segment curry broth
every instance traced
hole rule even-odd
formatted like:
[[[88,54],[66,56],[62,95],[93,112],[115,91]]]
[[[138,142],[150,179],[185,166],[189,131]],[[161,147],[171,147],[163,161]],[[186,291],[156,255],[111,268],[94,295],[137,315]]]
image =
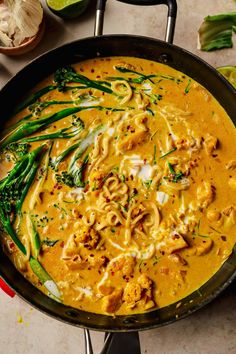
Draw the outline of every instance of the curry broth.
[[[231,253],[236,240],[236,210],[235,206],[236,188],[236,130],[225,111],[206,89],[189,77],[165,65],[142,59],[125,57],[115,57],[89,60],[73,65],[75,71],[90,80],[57,82],[61,91],[56,88],[52,89],[18,113],[8,124],[6,137],[2,138],[2,146],[11,133],[10,127],[23,119],[23,124],[72,107],[83,107],[81,110],[44,126],[31,134],[26,134],[20,142],[29,143],[28,151],[33,151],[44,144],[36,175],[24,199],[21,210],[12,221],[13,227],[26,250],[26,255],[22,254],[5,230],[3,241],[5,251],[22,274],[45,293],[68,305],[91,312],[111,314],[125,314],[138,313],[165,306],[178,301],[200,287],[217,271]],[[1,164],[1,176],[2,180],[19,160],[8,147],[11,143],[2,147]],[[52,76],[38,84],[33,93],[55,84]],[[26,139],[47,134],[52,137],[33,142]],[[62,130],[72,136],[56,138],[51,135]],[[58,163],[57,158],[67,149],[78,144]],[[34,259],[44,268],[34,268]]]

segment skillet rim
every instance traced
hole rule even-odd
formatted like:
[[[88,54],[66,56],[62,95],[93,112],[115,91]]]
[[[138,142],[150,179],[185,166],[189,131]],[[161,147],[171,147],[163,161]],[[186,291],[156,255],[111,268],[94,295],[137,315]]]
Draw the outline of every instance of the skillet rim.
[[[142,317],[146,317],[157,312],[163,311],[166,307],[161,309],[142,314],[125,316],[117,316],[117,318],[124,318],[128,322],[121,327],[116,327],[112,328],[98,324],[94,325],[87,325],[74,319],[78,317],[62,318],[61,314],[55,313],[50,306],[49,309],[34,299],[30,298],[30,295],[24,294],[24,291],[19,290],[17,286],[7,275],[2,268],[2,264],[0,260],[0,275],[21,298],[35,308],[48,315],[63,322],[83,328],[87,328],[98,331],[119,332],[124,332],[150,329],[169,324],[178,320],[186,317],[201,308],[214,299],[236,278],[236,263],[235,261],[234,270],[231,275],[219,286],[215,290],[213,294],[200,302],[189,311],[181,313],[176,319],[176,315],[171,317],[167,320],[158,322],[149,321],[149,324],[137,324],[137,321],[129,322],[129,318]],[[88,41],[96,42],[114,39],[118,41],[126,40],[147,41],[168,49],[181,54],[186,55],[199,64],[202,65],[214,75],[217,80],[219,80],[231,94],[236,95],[236,91],[221,74],[216,71],[212,66],[194,54],[178,46],[170,44],[158,39],[143,36],[133,35],[105,35],[97,37],[87,37],[64,44],[46,52],[31,61],[11,78],[7,82],[0,91],[0,99],[10,90],[12,85],[23,76],[32,68],[51,56],[56,56],[57,53],[81,44]],[[14,267],[1,250],[0,253],[0,258],[5,257],[10,262],[9,266],[17,272],[30,287],[35,295],[40,297],[48,303],[53,305],[55,301],[49,298],[27,281]],[[96,314],[78,310],[59,304],[61,306],[76,312],[83,312],[88,318],[95,316],[99,323],[99,318],[104,317],[111,319],[111,316]],[[207,281],[198,291],[208,284],[228,263],[228,259],[216,274]],[[234,250],[233,255],[236,260],[236,250]],[[177,303],[168,306],[167,308],[176,306]],[[187,297],[181,300],[182,301],[197,292],[194,292]],[[166,65],[176,67],[167,62]],[[147,59],[157,61],[148,57]],[[37,82],[42,81],[41,77]],[[191,77],[191,74],[185,73]],[[199,82],[195,77],[194,79]],[[177,69],[183,72],[183,70]],[[231,117],[230,118],[235,125]],[[228,112],[227,109],[223,107]]]

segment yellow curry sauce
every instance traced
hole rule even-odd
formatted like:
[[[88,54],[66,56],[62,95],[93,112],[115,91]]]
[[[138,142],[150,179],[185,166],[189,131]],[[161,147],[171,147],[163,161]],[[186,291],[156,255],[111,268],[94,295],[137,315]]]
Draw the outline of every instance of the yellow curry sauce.
[[[115,57],[89,60],[74,65],[73,79],[61,79],[61,71],[40,83],[32,92],[37,92],[46,87],[52,88],[18,112],[10,122],[2,140],[1,167],[1,180],[25,156],[41,145],[42,150],[37,160],[37,172],[23,201],[20,211],[13,217],[16,200],[11,202],[13,209],[10,220],[18,238],[24,246],[26,255],[22,253],[5,230],[3,241],[5,251],[24,276],[45,293],[68,305],[95,313],[118,314],[139,313],[165,306],[178,301],[200,287],[216,272],[231,253],[236,240],[236,130],[224,110],[206,89],[189,77],[165,65],[137,58]],[[41,119],[68,108],[79,108],[63,118],[44,125],[32,132],[24,133],[23,138],[13,134],[22,124]],[[13,152],[15,143],[24,144],[25,151],[19,156]],[[43,140],[35,141],[31,138],[43,136]],[[20,121],[12,130],[10,126]]]

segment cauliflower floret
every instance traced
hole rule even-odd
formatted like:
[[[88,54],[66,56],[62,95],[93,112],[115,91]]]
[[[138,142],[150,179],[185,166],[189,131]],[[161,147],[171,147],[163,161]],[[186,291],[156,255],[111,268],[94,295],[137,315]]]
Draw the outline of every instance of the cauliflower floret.
[[[129,276],[133,273],[136,262],[135,258],[131,256],[127,256],[123,255],[124,256],[118,257],[112,261],[108,267],[110,272],[115,274],[116,273],[119,271],[121,271],[124,276]]]
[[[80,231],[76,234],[76,238],[75,239],[76,243],[80,243],[84,245],[84,247],[90,249],[95,249],[98,244],[100,240],[100,236],[98,232],[92,228],[90,227],[81,227]]]
[[[218,139],[215,137],[209,134],[208,133],[204,140],[204,143],[205,149],[208,155],[211,155],[213,151],[217,149]]]
[[[236,190],[236,177],[233,177],[228,180],[229,187],[235,190]]]
[[[175,234],[170,237],[169,237],[158,245],[157,248],[159,250],[166,253],[166,254],[170,254],[178,251],[188,247],[188,243],[185,240],[183,236],[176,232],[175,233]]]
[[[152,281],[146,274],[142,274],[138,279],[138,283],[139,283],[144,293],[145,297],[147,301],[152,299],[152,289],[153,283]]]
[[[209,210],[207,213],[207,219],[211,222],[216,222],[216,221],[220,220],[221,216],[221,213],[217,210]]]
[[[74,256],[78,254],[78,246],[75,240],[76,236],[75,234],[71,234],[68,239],[63,249],[62,255],[62,259],[70,259]]]
[[[200,256],[203,255],[204,255],[210,252],[213,246],[213,241],[209,238],[207,238],[203,240],[200,244],[196,246],[196,255]]]
[[[120,307],[122,303],[122,298],[123,290],[121,289],[116,289],[118,290],[114,290],[110,295],[105,296],[102,300],[102,305],[103,311],[107,312],[108,313],[115,313]]]
[[[129,151],[133,149],[138,145],[140,145],[146,142],[149,137],[149,133],[145,131],[136,131],[138,132],[131,133],[121,141],[118,145],[118,149],[123,152]]]
[[[232,170],[236,168],[236,160],[231,160],[227,163],[226,163],[225,167],[226,165],[226,169],[232,169]]]
[[[73,270],[77,270],[86,268],[85,267],[85,263],[79,255],[75,255],[75,256],[69,259],[65,260],[65,263],[68,269]]]
[[[123,299],[126,303],[131,305],[131,307],[133,307],[135,306],[135,302],[139,301],[141,299],[142,289],[140,285],[136,283],[131,282],[126,285],[123,296]]]
[[[123,296],[123,300],[129,308],[133,308],[137,305],[141,306],[142,307],[147,310],[154,306],[155,306],[155,304],[153,300],[152,287],[153,283],[151,279],[145,274],[143,274],[139,277],[137,282],[130,282],[126,285]]]
[[[146,274],[142,274],[138,279],[138,282],[143,289],[149,290],[152,286],[152,281]]]
[[[97,255],[91,256],[91,254],[88,258],[88,261],[90,266],[100,268],[106,266],[109,261],[110,260],[106,257],[102,255],[103,256]]]
[[[197,190],[197,199],[200,205],[199,206],[203,208],[207,208],[213,201],[215,197],[215,188],[208,182],[203,182],[203,184],[198,187]]]

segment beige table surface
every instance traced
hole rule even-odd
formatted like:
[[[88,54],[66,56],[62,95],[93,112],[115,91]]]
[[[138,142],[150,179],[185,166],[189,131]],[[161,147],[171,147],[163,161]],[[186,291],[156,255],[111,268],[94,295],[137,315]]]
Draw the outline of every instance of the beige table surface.
[[[234,283],[216,300],[205,308],[185,319],[168,326],[140,333],[142,354],[236,354],[236,283]],[[50,318],[34,309],[17,297],[11,299],[0,290],[0,354],[80,354],[84,353],[83,331]],[[234,39],[234,48],[210,53],[201,52],[196,49],[197,41],[197,30],[202,20],[206,15],[221,13],[229,11],[236,11],[236,0],[178,0],[178,16],[175,39],[174,43],[196,54],[215,67],[222,65],[236,65],[236,35]],[[47,30],[44,38],[35,50],[28,54],[17,58],[12,58],[0,55],[0,87],[2,87],[9,78],[38,55],[50,49],[72,40],[93,35],[94,6],[92,4],[85,14],[76,20],[64,22],[47,11]],[[105,33],[124,33],[139,34],[156,38],[163,38],[164,34],[166,10],[165,6],[143,8],[122,4],[113,0],[108,0],[104,30]],[[95,354],[99,352],[103,339],[103,334],[92,332]]]

